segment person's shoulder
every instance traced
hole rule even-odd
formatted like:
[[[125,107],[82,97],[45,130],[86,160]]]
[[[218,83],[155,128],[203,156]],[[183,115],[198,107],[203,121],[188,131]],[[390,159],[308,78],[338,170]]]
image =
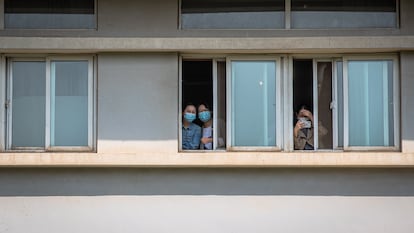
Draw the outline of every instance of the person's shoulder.
[[[198,125],[194,123],[191,123],[191,127],[196,129],[200,129],[201,131],[201,127]]]

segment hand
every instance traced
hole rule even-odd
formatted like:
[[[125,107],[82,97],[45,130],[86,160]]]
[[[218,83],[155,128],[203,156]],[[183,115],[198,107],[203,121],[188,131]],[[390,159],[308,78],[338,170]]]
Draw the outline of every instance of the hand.
[[[200,140],[202,144],[206,144],[212,142],[212,138],[204,137],[202,138],[200,139],[202,140]]]
[[[297,122],[294,128],[294,137],[297,137],[298,135],[299,130],[301,130],[303,128],[304,124],[303,122],[297,121]]]

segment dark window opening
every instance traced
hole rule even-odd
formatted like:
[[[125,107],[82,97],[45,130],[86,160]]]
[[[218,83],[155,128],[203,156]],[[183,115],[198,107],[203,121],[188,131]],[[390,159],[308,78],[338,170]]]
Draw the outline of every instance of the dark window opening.
[[[58,1],[54,0],[42,0],[38,1],[18,0],[5,0],[5,13],[44,13],[67,14],[94,14],[94,0],[62,0]]]
[[[312,113],[314,120],[313,125],[310,131],[307,129],[301,129],[302,132],[301,137],[306,139],[311,146],[318,149],[333,149],[333,130],[332,99],[332,62],[316,62],[316,79],[314,78],[313,65],[313,60],[293,60],[293,90],[294,118],[294,128],[300,116],[298,116],[299,111],[304,107]],[[317,105],[315,110],[314,108],[314,82],[317,82],[315,91],[317,91]],[[300,144],[300,140],[297,139],[298,136],[294,134],[296,144]],[[308,136],[308,131],[313,133],[314,137]],[[296,149],[307,149],[300,146],[295,146]],[[317,128],[318,132],[314,134],[313,129]],[[312,149],[309,145],[307,148]]]

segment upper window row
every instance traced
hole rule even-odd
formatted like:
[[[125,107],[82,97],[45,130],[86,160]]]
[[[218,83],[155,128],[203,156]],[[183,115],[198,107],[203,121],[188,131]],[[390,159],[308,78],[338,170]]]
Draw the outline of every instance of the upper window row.
[[[301,29],[318,28],[397,28],[397,0],[258,0],[181,0],[181,28],[186,29],[272,29],[295,28]],[[16,29],[92,29],[96,28],[96,0],[41,0],[37,1],[21,0],[4,0],[4,22],[5,28]]]
[[[259,1],[253,0],[206,0],[202,1],[194,0],[181,0],[181,28],[186,29],[278,29],[291,28],[304,29],[327,28],[393,28],[397,27],[397,0],[263,0]]]

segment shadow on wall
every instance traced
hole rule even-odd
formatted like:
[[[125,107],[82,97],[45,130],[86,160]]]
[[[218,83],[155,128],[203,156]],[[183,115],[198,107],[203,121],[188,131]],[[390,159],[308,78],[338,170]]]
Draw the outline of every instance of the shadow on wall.
[[[0,196],[87,196],[110,195],[285,195],[328,196],[414,196],[414,169],[372,169],[350,168],[337,169],[329,168],[259,168],[236,168],[232,169],[216,168],[121,168],[2,168],[0,172]]]

